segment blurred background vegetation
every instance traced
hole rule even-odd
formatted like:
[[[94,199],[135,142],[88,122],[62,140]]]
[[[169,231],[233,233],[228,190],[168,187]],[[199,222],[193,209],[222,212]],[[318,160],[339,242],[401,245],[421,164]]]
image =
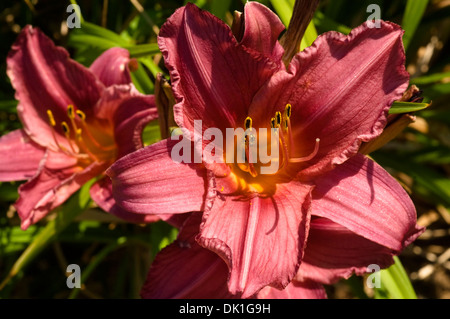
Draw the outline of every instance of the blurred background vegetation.
[[[384,282],[381,289],[371,290],[363,285],[364,278],[354,277],[326,288],[330,298],[414,298],[414,292],[402,291],[402,280],[409,277],[418,298],[450,298],[450,24],[450,0],[360,0],[322,0],[307,33],[306,44],[310,44],[317,34],[332,30],[348,33],[353,28],[364,22],[371,13],[366,11],[369,4],[377,4],[381,9],[381,18],[402,25],[405,30],[406,65],[412,81],[423,91],[424,102],[432,102],[430,107],[416,113],[416,121],[395,139],[370,155],[400,181],[410,194],[417,208],[419,224],[427,227],[426,232],[403,252],[395,266],[389,273],[393,280]],[[20,221],[12,205],[17,198],[17,188],[21,183],[0,183],[0,282],[6,279],[12,268],[16,275],[6,282],[0,291],[0,298],[137,298],[149,266],[156,253],[175,238],[177,231],[161,222],[151,225],[133,225],[113,218],[92,205],[77,217],[65,221],[64,226],[49,230],[48,226],[55,214],[24,231],[20,230]],[[115,46],[126,47],[139,62],[139,68],[133,75],[133,81],[140,92],[153,94],[155,77],[158,72],[167,74],[156,43],[156,37],[160,27],[175,9],[186,3],[180,0],[86,0],[70,1],[50,0],[0,1],[0,135],[21,127],[17,117],[14,91],[6,74],[6,57],[20,30],[28,24],[38,27],[57,44],[65,47],[74,59],[87,66],[106,49]],[[234,10],[243,11],[243,0],[198,0],[193,2],[231,24]],[[287,26],[292,12],[294,0],[261,1],[274,10]],[[68,264],[79,264],[82,270],[82,289],[69,290],[66,285],[66,268]],[[66,21],[71,13],[66,10],[71,2],[80,5],[83,21],[80,29],[68,29]],[[144,134],[148,143],[158,138],[156,129],[150,127]],[[60,211],[68,209],[65,205]]]

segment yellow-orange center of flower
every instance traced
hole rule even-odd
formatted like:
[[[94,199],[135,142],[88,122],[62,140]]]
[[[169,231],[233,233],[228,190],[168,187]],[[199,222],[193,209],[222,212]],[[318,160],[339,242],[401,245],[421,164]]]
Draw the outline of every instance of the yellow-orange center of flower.
[[[117,150],[112,134],[112,130],[104,127],[95,122],[91,124],[87,122],[87,118],[85,113],[79,109],[75,109],[74,105],[70,104],[67,108],[67,121],[60,121],[61,130],[68,142],[69,148],[62,145],[58,142],[57,133],[57,123],[51,110],[49,108],[47,111],[48,120],[51,128],[54,141],[59,150],[69,156],[74,157],[82,161],[111,161],[115,159]],[[96,129],[96,125],[101,127]]]

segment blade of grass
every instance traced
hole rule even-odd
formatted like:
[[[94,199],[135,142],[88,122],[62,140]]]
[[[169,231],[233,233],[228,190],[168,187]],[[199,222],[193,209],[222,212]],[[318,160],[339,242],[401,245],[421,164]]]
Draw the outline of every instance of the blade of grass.
[[[408,47],[421,20],[426,8],[428,4],[428,0],[408,0],[405,10],[402,22],[402,27],[405,31],[403,38],[403,43],[406,51]]]
[[[94,181],[92,180],[81,188],[78,192],[73,195],[57,214],[55,219],[51,220],[36,236],[31,243],[16,261],[7,276],[0,285],[0,291],[4,288],[6,284],[22,270],[42,252],[55,238],[55,237],[71,223],[73,219],[87,208],[90,202],[89,188]]]
[[[425,109],[426,108],[430,106],[430,104],[428,103],[421,103],[407,102],[403,102],[395,101],[389,110],[389,114],[394,114],[409,113],[414,112]]]
[[[375,289],[381,289],[392,299],[417,299],[416,294],[407,274],[402,265],[400,259],[396,256],[394,256],[395,263],[387,269],[381,269],[380,274],[381,287]]]

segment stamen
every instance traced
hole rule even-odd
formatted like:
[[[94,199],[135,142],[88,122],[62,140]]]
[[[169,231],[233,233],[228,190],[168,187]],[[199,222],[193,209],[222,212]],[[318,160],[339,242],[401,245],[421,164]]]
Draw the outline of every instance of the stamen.
[[[246,131],[247,129],[251,129],[252,127],[252,118],[248,117],[245,120],[245,127]]]
[[[281,121],[282,117],[280,112],[278,110],[275,114],[276,122],[276,126],[280,125],[281,123]]]
[[[62,129],[70,146],[72,152],[75,154],[76,152],[72,144],[72,141],[70,137],[70,129],[68,125],[64,120],[61,124]]]
[[[82,121],[85,121],[86,117],[85,113],[80,110],[76,110],[75,112]]]
[[[289,119],[291,116],[291,108],[292,108],[291,104],[287,104],[285,108],[285,113],[287,118]]]
[[[71,120],[75,118],[74,106],[71,104],[69,104],[67,110],[68,116],[70,120],[71,118]]]
[[[318,138],[317,137],[315,141],[315,145],[314,149],[311,154],[305,157],[295,158],[291,158],[290,157],[289,162],[294,163],[298,163],[308,161],[315,157],[316,156],[318,152],[320,139]]]
[[[56,124],[53,114],[51,110],[47,110],[47,114],[49,119],[49,122],[52,127],[55,127],[56,125]]]
[[[270,123],[271,121],[271,128],[275,128],[276,124],[276,120],[275,117],[272,117]]]

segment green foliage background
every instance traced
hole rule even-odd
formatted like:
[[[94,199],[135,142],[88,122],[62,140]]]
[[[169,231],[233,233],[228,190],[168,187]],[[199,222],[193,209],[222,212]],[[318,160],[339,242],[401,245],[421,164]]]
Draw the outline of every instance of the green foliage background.
[[[364,286],[364,278],[355,277],[326,288],[331,298],[450,298],[450,263],[449,259],[450,237],[450,128],[450,1],[406,0],[387,1],[377,0],[322,0],[301,46],[310,45],[318,34],[332,30],[346,33],[366,20],[371,13],[366,10],[369,4],[378,4],[381,9],[381,18],[401,24],[405,30],[406,66],[411,75],[411,82],[421,88],[426,103],[432,101],[432,107],[416,112],[417,121],[396,138],[371,156],[399,180],[409,192],[418,210],[419,223],[428,227],[427,231],[400,256],[394,266],[384,271],[382,289],[371,290]],[[140,289],[152,260],[160,249],[175,239],[177,231],[162,222],[150,225],[129,224],[114,218],[95,207],[89,199],[85,188],[48,218],[24,231],[20,230],[18,217],[11,205],[16,199],[19,182],[11,183],[0,183],[0,282],[4,280],[4,287],[0,291],[0,298],[138,298]],[[139,62],[139,69],[132,74],[135,85],[142,93],[153,94],[156,73],[161,72],[167,75],[156,41],[156,34],[163,23],[184,1],[169,0],[123,1],[114,0],[92,1],[72,1],[80,6],[83,20],[81,29],[67,29],[66,20],[70,14],[66,10],[71,1],[34,0],[0,2],[0,135],[21,127],[17,117],[14,91],[6,74],[6,57],[21,28],[28,24],[38,27],[58,44],[68,49],[74,59],[87,66],[106,49],[115,46],[126,47]],[[233,10],[243,11],[243,0],[199,0],[193,2],[231,24]],[[262,2],[273,9],[287,26],[291,16],[294,0],[267,0]],[[69,290],[66,285],[66,268],[69,263],[81,265],[83,289]],[[154,122],[143,134],[149,144],[160,138]]]

